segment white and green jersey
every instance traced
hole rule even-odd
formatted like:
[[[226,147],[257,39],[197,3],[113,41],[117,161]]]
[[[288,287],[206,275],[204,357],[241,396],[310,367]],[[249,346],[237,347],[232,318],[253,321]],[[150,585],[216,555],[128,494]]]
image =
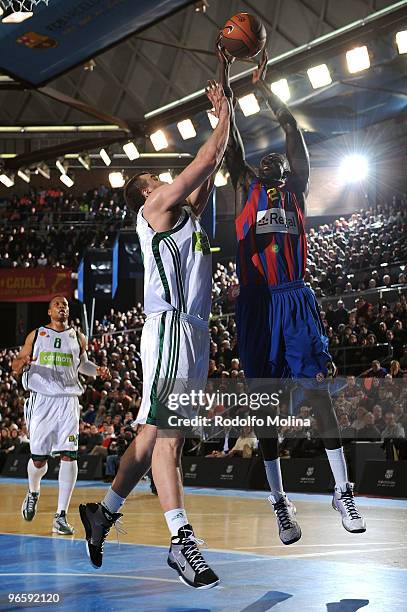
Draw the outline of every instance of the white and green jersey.
[[[26,390],[33,391],[45,396],[80,396],[84,391],[78,377],[78,371],[80,363],[81,348],[77,332],[72,328],[59,332],[47,327],[40,327],[36,331],[33,343],[32,357],[33,361],[22,376],[22,384]]]
[[[140,241],[145,270],[144,287],[144,309],[147,315],[171,310],[175,310],[208,321],[211,307],[212,265],[212,260],[208,238],[198,219],[188,207],[184,207],[177,223],[171,230],[163,232],[155,232],[143,217],[143,206],[137,216],[137,231]]]

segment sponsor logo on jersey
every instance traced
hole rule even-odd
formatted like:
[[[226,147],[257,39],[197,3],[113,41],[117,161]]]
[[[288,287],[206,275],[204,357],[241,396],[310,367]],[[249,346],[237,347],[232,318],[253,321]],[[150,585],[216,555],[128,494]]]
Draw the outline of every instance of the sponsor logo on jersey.
[[[42,331],[38,333],[40,334],[38,335],[43,336],[47,336],[47,332],[43,331]]]
[[[275,232],[280,233],[286,233],[298,235],[299,233],[296,216],[294,212],[285,211],[283,208],[271,208],[267,210],[257,212],[256,227],[256,233],[258,234]]]
[[[54,352],[48,351],[46,352],[40,352],[39,361],[40,365],[44,365],[63,366],[68,367],[73,365],[73,355],[68,353]]]
[[[210,245],[209,240],[205,232],[201,231],[193,233],[192,239],[193,243],[193,252],[202,252],[203,255],[207,255],[210,254]]]

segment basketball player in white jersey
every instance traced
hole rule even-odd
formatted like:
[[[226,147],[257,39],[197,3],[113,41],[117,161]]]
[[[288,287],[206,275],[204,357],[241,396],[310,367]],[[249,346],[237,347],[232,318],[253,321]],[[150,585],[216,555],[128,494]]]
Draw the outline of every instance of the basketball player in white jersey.
[[[12,365],[13,371],[18,375],[22,373],[22,385],[31,393],[25,403],[24,414],[29,433],[31,457],[28,464],[28,475],[29,487],[22,506],[22,516],[27,521],[32,521],[36,513],[40,491],[40,483],[48,468],[47,460],[50,455],[60,455],[58,508],[53,521],[52,532],[64,535],[72,535],[75,529],[68,523],[66,517],[72,493],[77,477],[77,458],[80,410],[78,397],[83,394],[83,388],[79,380],[78,372],[90,376],[100,376],[107,379],[110,375],[107,367],[99,367],[88,360],[86,350],[86,338],[81,332],[77,332],[68,325],[69,307],[66,298],[57,295],[50,302],[48,312],[50,323],[31,332],[27,337],[24,345]]]
[[[207,589],[218,584],[219,579],[205,561],[196,544],[202,543],[195,536],[184,509],[182,481],[179,466],[184,438],[181,433],[161,429],[159,418],[165,410],[166,399],[176,383],[192,380],[206,384],[209,359],[209,341],[208,320],[210,312],[212,264],[208,239],[199,221],[213,186],[212,176],[221,163],[229,134],[229,104],[220,85],[210,81],[207,93],[219,121],[217,127],[191,163],[171,184],[164,183],[147,171],[141,172],[130,180],[125,188],[125,199],[130,209],[137,212],[137,228],[145,266],[144,307],[147,317],[141,338],[141,353],[143,372],[143,397],[136,423],[145,424],[133,443],[122,457],[118,473],[102,503],[89,503],[80,506],[81,518],[85,528],[89,556],[94,567],[101,567],[104,542],[111,526],[122,516],[119,512],[126,498],[151,465],[155,484],[171,537],[168,565],[177,572],[182,582],[194,588]]]

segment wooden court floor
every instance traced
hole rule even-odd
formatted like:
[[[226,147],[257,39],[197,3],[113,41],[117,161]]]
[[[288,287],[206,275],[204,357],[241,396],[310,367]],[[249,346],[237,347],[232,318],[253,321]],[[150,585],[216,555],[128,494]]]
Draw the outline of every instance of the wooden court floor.
[[[190,495],[187,488],[185,503],[189,519],[198,537],[203,538],[210,549],[257,554],[296,559],[317,559],[347,563],[350,559],[367,564],[398,568],[407,568],[407,507],[385,506],[382,500],[364,499],[360,506],[367,522],[367,532],[363,534],[350,534],[343,529],[337,512],[332,509],[329,496],[293,495],[303,535],[298,543],[288,546],[282,545],[278,537],[275,520],[264,493],[248,493],[194,490]],[[41,536],[50,536],[53,516],[57,500],[57,487],[47,483],[42,486],[38,512],[33,522],[28,523],[22,519],[20,509],[26,490],[26,484],[6,483],[4,478],[0,485],[0,532],[4,534],[21,534]],[[158,499],[145,486],[143,490],[135,490],[129,497],[124,507],[123,526],[127,533],[119,535],[121,543],[166,546],[169,542],[169,537]],[[75,535],[67,539],[84,539],[84,534],[77,510],[79,503],[102,500],[107,487],[82,487],[75,488],[67,520],[75,527]],[[112,529],[108,540],[116,541],[116,530]],[[54,535],[58,539],[67,537]]]

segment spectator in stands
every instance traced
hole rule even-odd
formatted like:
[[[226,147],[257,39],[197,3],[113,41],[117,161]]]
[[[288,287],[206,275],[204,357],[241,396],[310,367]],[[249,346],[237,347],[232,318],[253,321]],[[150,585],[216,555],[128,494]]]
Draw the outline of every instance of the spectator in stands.
[[[348,414],[344,413],[339,416],[339,427],[342,440],[349,441],[355,439],[355,434],[356,434],[355,430],[351,425]]]
[[[366,408],[359,406],[356,411],[356,418],[352,423],[352,428],[358,433],[360,429],[362,429],[365,425],[365,416],[367,412]]]
[[[383,414],[382,407],[377,404],[373,406],[372,412],[374,419],[374,426],[381,432],[383,431],[386,425],[385,421],[383,418]]]
[[[382,439],[391,438],[405,438],[405,431],[401,424],[396,422],[395,414],[392,412],[387,412],[384,418],[386,426],[382,432]]]
[[[375,420],[374,416],[371,412],[367,412],[364,416],[364,426],[358,430],[357,435],[358,440],[363,440],[376,441],[381,439],[381,434],[378,428],[374,424]]]
[[[382,367],[379,360],[373,360],[371,364],[371,368],[362,375],[366,378],[372,379],[373,378],[378,379],[382,379],[386,376],[387,372],[385,368]]]

